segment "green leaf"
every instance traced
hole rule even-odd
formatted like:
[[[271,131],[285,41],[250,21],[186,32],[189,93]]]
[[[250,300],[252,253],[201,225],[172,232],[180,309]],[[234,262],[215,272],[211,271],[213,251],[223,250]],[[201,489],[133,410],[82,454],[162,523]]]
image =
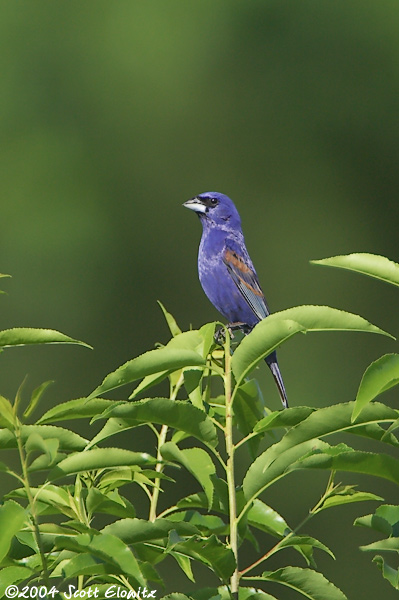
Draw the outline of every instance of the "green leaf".
[[[247,515],[248,524],[253,526],[274,536],[281,538],[288,534],[291,531],[283,517],[270,507],[258,499],[255,499],[253,505],[248,512]]]
[[[387,551],[399,553],[399,538],[395,537],[391,537],[386,539],[380,540],[367,545],[360,546],[361,551]]]
[[[153,522],[148,521],[136,518],[124,518],[104,527],[102,533],[115,536],[120,539],[125,543],[129,545],[161,539],[167,539],[168,534],[174,530],[181,536],[191,536],[199,533],[198,528],[194,525],[189,523],[169,521],[168,519],[160,518]]]
[[[269,448],[252,463],[244,479],[243,485],[244,493],[248,501],[259,495],[263,489],[285,473],[299,467],[296,462],[305,457],[308,452],[322,451],[324,447],[318,438],[344,431],[355,433],[376,439],[381,439],[385,435],[385,430],[379,427],[378,422],[390,422],[396,417],[396,411],[378,403],[374,403],[367,406],[359,417],[359,421],[354,426],[351,421],[353,403],[345,403],[323,408],[313,412],[305,419],[289,430],[281,440]],[[321,461],[330,464],[335,458],[326,454]],[[305,468],[305,462],[300,464]]]
[[[147,376],[164,371],[175,370],[186,367],[195,366],[201,366],[205,364],[204,358],[195,351],[182,348],[177,349],[168,347],[150,351],[126,363],[113,372],[106,376],[103,382],[90,394],[89,399],[93,398],[117,388]]]
[[[258,421],[258,422],[254,428],[254,432],[261,433],[283,427],[285,428],[292,427],[305,420],[311,413],[315,412],[316,409],[308,407],[291,407],[293,408],[288,408],[282,411],[275,411]]]
[[[133,578],[139,585],[144,586],[146,582],[141,571],[137,560],[129,548],[119,539],[114,536],[101,533],[93,536],[86,534],[81,534],[72,538],[68,536],[57,538],[55,542],[57,548],[69,550],[83,555],[90,554],[107,563],[114,568],[112,572],[129,576]]]
[[[192,593],[193,600],[231,600],[231,594],[227,586],[221,586],[217,588],[206,588]],[[241,587],[240,585],[238,592],[238,600],[276,600],[275,596],[273,596],[261,590],[250,587]]]
[[[162,597],[161,600],[192,600],[192,598],[187,596],[184,594],[175,592]]]
[[[328,554],[335,560],[335,557],[331,550],[325,545],[318,540],[312,537],[303,535],[295,535],[284,538],[279,544],[279,549],[290,547],[295,547],[304,548],[306,554],[306,547],[315,548],[322,550]]]
[[[8,566],[0,570],[0,597],[5,597],[5,591],[7,587],[11,585],[15,585],[22,581],[26,580],[32,576],[32,570],[26,567],[20,566]]]
[[[84,346],[91,349],[91,346],[83,342],[69,337],[57,331],[49,329],[19,328],[14,328],[0,331],[0,347],[9,347],[25,345],[40,344],[75,344]]]
[[[27,515],[25,509],[15,502],[11,500],[7,500],[0,508],[0,529],[1,533],[0,538],[0,562],[4,559],[8,552],[13,538],[20,530],[26,521]]]
[[[333,489],[331,493],[324,501],[318,512],[331,507],[357,502],[368,501],[380,501],[384,498],[371,493],[360,491],[356,491],[352,486],[346,485],[348,486],[339,486]]]
[[[231,366],[237,384],[241,384],[245,377],[256,367],[258,363],[276,349],[280,345],[298,332],[304,332],[305,330],[300,324],[292,320],[285,318],[279,321],[273,320],[269,321],[271,315],[259,323],[242,341],[233,354]]]
[[[70,496],[66,490],[60,487],[49,484],[42,487],[31,487],[30,489],[35,501],[40,502],[59,509],[65,513],[65,509],[69,509],[71,504]],[[21,498],[27,498],[27,494],[25,488],[18,488],[9,493],[10,496]],[[64,514],[68,514],[73,517],[73,513],[69,510]]]
[[[191,565],[191,561],[188,557],[180,555],[179,553],[171,552],[170,553],[176,561],[179,566],[188,579],[194,583],[195,583],[195,579],[193,574]]]
[[[57,426],[41,425],[23,425],[21,428],[21,437],[24,444],[32,434],[36,433],[45,440],[50,439],[58,439],[60,450],[68,450],[72,451],[83,450],[86,446],[87,440],[72,431]],[[15,436],[9,431],[5,429],[0,430],[0,449],[16,448],[17,444]]]
[[[300,594],[310,600],[347,600],[346,596],[320,573],[309,569],[303,569],[296,567],[285,567],[272,572],[266,572],[262,574],[262,579],[282,584],[295,590]]]
[[[168,516],[169,521],[180,523],[181,522],[193,524],[198,529],[197,533],[201,532],[204,536],[209,536],[214,533],[217,535],[228,535],[228,525],[218,516],[206,514],[205,515],[193,510],[185,511],[176,512]]]
[[[172,550],[186,556],[190,557],[202,563],[208,567],[224,582],[228,580],[234,571],[236,564],[233,552],[214,535],[207,538],[193,537],[181,543],[176,544]]]
[[[395,589],[399,589],[399,570],[391,567],[386,563],[383,557],[378,555],[373,558],[373,561],[378,567],[381,571],[383,576]]]
[[[92,515],[96,513],[108,514],[119,517],[132,517],[135,515],[135,511],[134,507],[127,499],[120,496],[117,490],[110,491],[106,495],[96,488],[90,488],[87,496],[86,505],[88,512]]]
[[[327,331],[360,331],[381,334],[391,336],[377,327],[371,324],[360,316],[325,306],[297,306],[271,315],[257,324],[251,332],[243,340],[234,353],[232,360],[232,370],[237,382],[240,383],[258,363],[272,352],[280,345],[298,332]]]
[[[134,452],[119,448],[103,448],[99,449],[94,449],[72,455],[59,462],[57,466],[50,472],[49,477],[51,481],[64,476],[99,469],[114,467],[133,465],[146,465],[155,463],[155,459],[146,453]]]
[[[377,255],[365,253],[355,253],[348,255],[336,256],[324,259],[310,261],[312,264],[335,267],[345,269],[369,276],[394,285],[399,286],[399,265],[385,257]]]
[[[45,391],[50,385],[55,382],[51,380],[44,382],[33,391],[31,397],[28,407],[25,410],[23,414],[23,418],[28,418],[33,412],[36,408],[42,397]]]
[[[293,465],[293,469],[300,468],[308,468],[325,469],[360,473],[383,478],[393,482],[399,485],[399,464],[397,460],[391,456],[384,454],[371,453],[352,450],[340,452],[336,454],[331,453],[328,448],[303,459],[297,465]]]
[[[263,490],[282,477],[285,473],[289,473],[298,461],[313,452],[320,451],[330,446],[318,439],[311,439],[289,448],[277,456],[272,456],[279,442],[260,455],[252,464],[248,470],[243,482],[243,489],[245,497],[248,503],[252,502]]]
[[[59,446],[59,440],[52,438],[44,440],[38,433],[34,432],[27,439],[25,447],[27,455],[33,452],[38,451],[41,453],[46,454],[48,458],[50,463],[54,461],[56,457]]]
[[[355,522],[355,525],[358,525],[374,529],[374,530],[390,536],[399,537],[399,506],[395,505],[381,505],[376,510],[374,514],[358,518]]]
[[[78,399],[70,400],[57,405],[47,411],[37,422],[37,424],[49,423],[50,422],[94,417],[102,413],[111,406],[114,405],[115,401],[101,398],[96,398],[89,400],[86,398],[80,398]]]
[[[15,428],[15,418],[13,408],[9,400],[2,396],[0,396],[0,426],[8,429],[12,432]]]
[[[204,412],[185,401],[175,401],[165,398],[153,398],[131,403],[127,403],[109,407],[99,418],[115,417],[133,425],[153,423],[165,425],[186,433],[213,447],[217,445],[218,441],[216,429],[209,417]]]
[[[167,311],[164,306],[160,301],[158,301],[158,305],[159,305],[162,311],[172,336],[176,336],[182,332],[172,314]]]
[[[265,409],[263,397],[257,381],[254,378],[241,384],[237,390],[234,405],[234,414],[236,423],[238,428],[244,436],[252,432],[259,420],[261,420],[265,413]],[[256,457],[258,448],[260,441],[260,435],[254,438],[250,438],[247,442],[252,459]]]
[[[399,354],[389,354],[380,358],[371,364],[366,370],[362,378],[357,394],[355,405],[353,411],[352,420],[354,422],[364,407],[376,397],[383,392],[398,384],[399,382]]]
[[[209,509],[212,506],[214,487],[212,479],[216,471],[214,463],[207,452],[200,448],[192,448],[180,450],[178,446],[172,442],[166,442],[161,448],[161,455],[167,460],[174,461],[181,464],[195,477],[202,487],[207,497]]]
[[[291,465],[286,462],[286,452],[305,443],[307,444],[314,439],[337,433],[348,432],[368,437],[374,439],[382,439],[387,432],[377,424],[383,422],[391,422],[396,418],[397,412],[379,403],[374,403],[365,407],[358,419],[357,424],[352,424],[351,419],[353,403],[344,403],[322,408],[313,412],[305,419],[289,430],[281,440],[269,448],[255,460],[250,467],[244,480],[244,493],[249,500],[254,493],[258,493],[261,488],[271,482],[270,475],[276,472],[280,472],[280,476]],[[280,465],[285,465],[282,472],[276,468]],[[295,460],[299,460],[301,452],[300,450]],[[334,459],[330,456],[326,461]],[[282,411],[283,415],[287,411]],[[311,450],[311,445],[307,451]]]

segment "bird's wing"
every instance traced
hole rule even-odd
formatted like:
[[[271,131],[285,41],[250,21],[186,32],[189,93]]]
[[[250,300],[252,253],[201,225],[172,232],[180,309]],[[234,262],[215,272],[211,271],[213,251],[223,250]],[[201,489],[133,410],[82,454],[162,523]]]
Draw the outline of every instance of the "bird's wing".
[[[258,280],[257,276],[245,247],[229,237],[226,241],[223,253],[223,261],[226,266],[229,273],[240,292],[256,316],[261,320],[270,314],[266,301]]]

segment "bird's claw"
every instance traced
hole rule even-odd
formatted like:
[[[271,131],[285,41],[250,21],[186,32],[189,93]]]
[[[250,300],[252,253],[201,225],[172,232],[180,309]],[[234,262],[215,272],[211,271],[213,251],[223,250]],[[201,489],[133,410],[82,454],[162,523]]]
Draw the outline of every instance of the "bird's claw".
[[[214,337],[216,344],[223,345],[225,341],[225,329],[227,329],[232,340],[235,338],[234,331],[239,331],[246,335],[253,329],[247,323],[240,322],[236,322],[234,323],[230,323],[226,325],[226,328],[222,327],[218,329],[215,333]]]

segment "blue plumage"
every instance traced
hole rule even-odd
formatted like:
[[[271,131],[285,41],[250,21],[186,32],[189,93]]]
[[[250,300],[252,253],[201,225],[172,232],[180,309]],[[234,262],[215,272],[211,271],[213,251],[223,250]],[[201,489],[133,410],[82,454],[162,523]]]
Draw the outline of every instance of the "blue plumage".
[[[219,312],[233,325],[241,324],[244,328],[251,328],[270,314],[269,310],[254,267],[246,248],[239,214],[232,200],[225,195],[217,192],[206,192],[184,203],[184,206],[196,212],[200,218],[203,228],[198,257],[198,269],[200,281],[206,295]],[[289,406],[275,351],[265,359],[274,377],[284,407]]]

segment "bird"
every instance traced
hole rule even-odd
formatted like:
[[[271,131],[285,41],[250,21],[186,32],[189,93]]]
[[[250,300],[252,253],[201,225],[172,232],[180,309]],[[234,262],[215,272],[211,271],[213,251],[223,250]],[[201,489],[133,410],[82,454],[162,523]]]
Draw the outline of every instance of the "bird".
[[[198,216],[202,225],[202,234],[198,255],[198,271],[200,283],[209,300],[228,322],[230,329],[240,329],[246,334],[250,332],[254,326],[270,314],[258,277],[246,247],[239,214],[232,200],[226,195],[219,192],[204,192],[184,202],[183,206],[194,211]],[[265,360],[273,376],[284,408],[288,407],[287,396],[275,350]]]

